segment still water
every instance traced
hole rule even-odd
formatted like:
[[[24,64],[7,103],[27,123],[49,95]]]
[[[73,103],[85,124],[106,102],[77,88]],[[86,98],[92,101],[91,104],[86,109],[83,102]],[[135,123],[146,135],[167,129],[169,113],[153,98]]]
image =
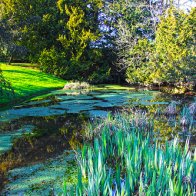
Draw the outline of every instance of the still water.
[[[2,195],[17,195],[19,194],[32,195],[42,194],[47,195],[51,193],[62,193],[62,184],[65,177],[70,184],[76,183],[77,171],[75,167],[75,157],[73,151],[80,147],[84,143],[83,135],[85,132],[85,128],[89,122],[96,118],[105,118],[109,113],[113,114],[119,112],[133,110],[147,112],[150,117],[154,119],[155,137],[161,141],[170,140],[175,137],[179,137],[183,143],[189,137],[192,145],[195,146],[195,97],[172,96],[156,91],[123,87],[114,87],[107,86],[86,91],[58,90],[24,103],[8,110],[0,112],[0,185],[4,181],[5,185],[2,191]],[[182,124],[183,116],[186,112],[185,109],[193,107],[193,112],[189,119],[188,127]],[[8,176],[3,175],[8,171]]]

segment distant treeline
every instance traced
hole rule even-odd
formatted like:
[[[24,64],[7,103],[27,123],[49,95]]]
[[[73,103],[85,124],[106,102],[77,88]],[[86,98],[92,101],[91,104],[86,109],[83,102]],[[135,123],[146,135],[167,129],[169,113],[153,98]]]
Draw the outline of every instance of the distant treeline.
[[[2,0],[0,7],[0,59],[10,63],[14,61],[39,63],[41,71],[53,74],[68,80],[74,80],[87,81],[91,83],[120,82],[127,82],[133,84],[146,84],[144,85],[156,84],[160,85],[166,83],[189,83],[194,85],[195,77],[195,54],[196,16],[195,7],[186,12],[171,2],[163,3],[163,1],[139,0],[117,0],[113,1],[109,0],[32,0]]]

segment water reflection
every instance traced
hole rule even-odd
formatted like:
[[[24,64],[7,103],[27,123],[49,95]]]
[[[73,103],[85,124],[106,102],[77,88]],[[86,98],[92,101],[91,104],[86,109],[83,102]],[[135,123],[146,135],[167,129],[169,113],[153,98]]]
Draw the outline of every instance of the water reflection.
[[[86,115],[82,114],[71,114],[69,115],[60,116],[40,117],[30,117],[22,118],[14,122],[15,127],[19,127],[30,124],[36,127],[29,133],[23,134],[21,138],[16,138],[12,141],[13,145],[11,149],[0,156],[0,179],[4,178],[7,171],[13,168],[21,166],[29,165],[41,162],[58,155],[62,153],[66,149],[76,149],[81,146],[82,140],[83,140],[82,135],[86,124],[88,119]],[[0,187],[4,181],[0,180]],[[5,125],[3,129],[10,126]]]
[[[154,125],[155,137],[159,140],[163,142],[170,140],[171,140],[176,137],[180,137],[178,138],[184,143],[188,139],[190,139],[190,143],[194,149],[196,138],[196,104],[195,102],[191,103],[191,102],[188,98],[185,102],[185,100],[175,100],[169,101],[168,98],[163,100],[164,99],[159,97],[154,98],[153,102],[149,101],[149,103],[144,105],[142,104],[135,104],[135,100],[131,100],[130,103],[129,108],[136,110],[134,111],[140,110],[146,113],[149,118],[153,119]],[[150,104],[156,102],[163,102],[160,104]],[[166,104],[165,100],[167,100],[168,104]],[[137,98],[137,102],[139,101]]]
[[[0,113],[0,134],[11,134],[25,126],[31,125],[35,128],[28,133],[22,133],[21,137],[11,141],[13,146],[9,145],[10,150],[0,156],[0,178],[4,176],[5,172],[16,167],[38,163],[63,153],[64,149],[76,149],[82,145],[83,141],[83,135],[85,132],[86,126],[89,120],[96,117],[105,117],[109,112],[114,113],[118,110],[119,111],[133,112],[140,111],[144,114],[142,118],[138,118],[138,124],[145,123],[146,117],[153,119],[154,133],[155,138],[162,142],[178,137],[184,142],[189,138],[193,146],[195,145],[196,109],[196,104],[193,97],[175,96],[169,96],[158,91],[136,90],[132,89],[128,90],[124,89],[117,90],[113,89],[109,90],[99,90],[84,92],[66,91],[55,91],[40,100],[39,99],[28,102],[9,110]]]

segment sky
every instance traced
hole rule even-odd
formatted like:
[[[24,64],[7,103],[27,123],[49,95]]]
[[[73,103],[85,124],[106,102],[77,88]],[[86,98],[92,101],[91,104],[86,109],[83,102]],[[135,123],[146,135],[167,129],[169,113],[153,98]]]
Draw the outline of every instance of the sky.
[[[189,10],[193,7],[196,7],[196,0],[175,0],[176,4],[177,3],[179,2],[180,6],[180,8],[185,10]]]

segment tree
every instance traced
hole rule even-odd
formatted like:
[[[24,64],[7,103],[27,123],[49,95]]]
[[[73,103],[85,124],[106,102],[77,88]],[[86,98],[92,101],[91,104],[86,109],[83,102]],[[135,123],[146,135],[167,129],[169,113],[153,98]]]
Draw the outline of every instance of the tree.
[[[95,42],[100,39],[99,23],[98,19],[99,15],[99,11],[102,5],[102,1],[99,0],[95,1],[88,0],[86,1],[78,1],[74,3],[70,1],[60,0],[57,2],[59,14],[59,18],[58,22],[61,29],[57,38],[58,47],[54,46],[49,49],[45,49],[40,57],[39,61],[41,65],[42,70],[55,74],[67,79],[87,80],[90,82],[95,82],[102,81],[108,77],[109,71],[109,65],[101,64],[101,60],[103,56],[103,52],[102,49],[96,46]],[[99,79],[99,74],[102,76]]]
[[[27,54],[27,50],[26,47],[20,45],[18,42],[21,36],[21,34],[17,29],[13,29],[9,24],[9,22],[5,19],[0,19],[0,56],[4,62],[5,60],[6,62],[7,58],[9,59],[8,62],[10,64],[13,58],[17,59],[23,59],[25,58]]]
[[[191,81],[195,80],[195,53],[196,51],[195,44],[196,32],[195,34],[196,26],[195,28],[196,11],[195,7],[190,13],[184,13],[183,11],[179,10],[174,7],[171,7],[166,11],[164,16],[161,17],[161,21],[158,26],[156,34],[155,47],[155,53],[157,60],[154,74],[151,75],[151,77],[162,82],[168,82],[175,83],[176,81],[180,82],[184,82]]]
[[[124,73],[124,77],[126,77],[130,83],[140,83],[141,81],[137,81],[136,76],[134,70],[141,68],[141,70],[144,68],[143,63],[145,54],[148,56],[146,56],[145,65],[147,59],[149,59],[149,51],[147,48],[145,53],[139,54],[138,47],[139,49],[142,45],[145,47],[151,45],[148,43],[150,40],[154,40],[157,22],[158,22],[158,17],[160,9],[158,6],[161,3],[158,1],[155,2],[142,0],[138,1],[133,0],[129,1],[116,0],[110,4],[108,14],[114,23],[112,28],[115,29],[115,37],[113,42],[114,48],[113,48],[115,52],[117,57],[116,66],[116,70],[119,72]],[[136,78],[129,78],[133,76]],[[142,48],[141,52],[144,50]]]
[[[110,65],[105,63],[104,60],[109,60],[104,57],[108,58],[106,53],[106,49],[99,46],[97,44],[101,38],[101,32],[99,26],[100,22],[99,20],[100,10],[103,5],[103,0],[84,0],[86,1],[79,0],[75,1],[65,0],[37,0],[33,1],[29,0],[2,0],[1,9],[2,9],[1,22],[5,20],[6,30],[10,35],[16,35],[3,46],[11,46],[10,60],[16,50],[20,47],[26,48],[28,52],[28,60],[32,62],[40,63],[42,70],[62,77],[68,79],[76,79],[92,81],[99,81],[108,80]],[[101,77],[99,78],[100,73]]]
[[[181,82],[186,81],[195,81],[195,12],[195,8],[191,12],[185,13],[176,7],[171,3],[166,5],[161,9],[156,12],[163,14],[158,20],[158,14],[155,18],[148,7],[149,4],[137,4],[137,8],[135,8],[135,14],[136,18],[132,18],[125,19],[123,14],[116,27],[118,33],[115,40],[118,58],[117,65],[120,71],[125,70],[127,81],[130,83],[149,84],[158,83],[156,84],[167,83],[174,83],[177,81]],[[131,4],[133,11],[134,9],[133,4]],[[143,8],[146,12],[141,12]]]
[[[11,47],[10,53],[14,52],[19,51],[20,55],[22,50],[28,51],[28,59],[31,61],[36,62],[44,48],[48,48],[55,44],[57,34],[58,34],[57,18],[57,14],[56,1],[54,0],[33,0],[35,1],[27,0],[2,0],[0,7],[2,11],[0,17],[0,21],[4,24],[4,28],[6,31],[10,38],[6,45]]]

